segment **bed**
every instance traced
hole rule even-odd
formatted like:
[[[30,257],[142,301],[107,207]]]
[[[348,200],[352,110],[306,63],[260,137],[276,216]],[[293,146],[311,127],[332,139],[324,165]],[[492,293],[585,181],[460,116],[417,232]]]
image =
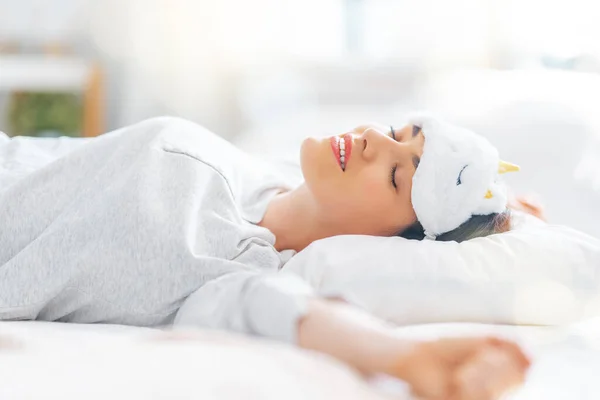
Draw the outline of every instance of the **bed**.
[[[406,386],[400,381],[383,377],[366,380],[345,366],[328,357],[261,340],[244,338],[222,333],[203,331],[172,331],[109,325],[84,325],[41,322],[0,322],[0,400],[27,399],[191,399],[214,400],[245,399],[346,399],[410,399]],[[417,325],[398,328],[397,334],[406,338],[429,339],[444,336],[493,334],[519,341],[532,356],[534,363],[524,387],[510,396],[512,400],[529,399],[559,400],[570,399],[600,399],[600,318],[560,327],[509,326],[458,323]],[[37,140],[32,148],[29,138],[15,141],[15,147],[5,152],[0,151],[0,187],[6,187],[14,180],[49,162],[81,142],[67,139],[51,143]],[[243,149],[269,156],[296,155],[301,138],[316,131],[309,120],[305,125],[287,123],[242,134],[234,141]],[[565,199],[565,190],[562,186],[560,196],[550,196],[556,192],[542,193],[561,203],[550,209],[560,218],[559,205],[565,206],[565,215],[581,215],[573,224],[593,234],[597,232],[596,214],[598,209],[595,197],[583,195],[574,189],[568,192],[578,201],[576,208]],[[335,114],[319,125],[323,132],[337,132],[342,115]],[[28,160],[17,170],[11,169],[11,161],[17,158]],[[567,125],[555,128],[555,133],[564,132]],[[289,132],[290,126],[298,131],[293,138]],[[308,120],[297,116],[289,119],[297,121]],[[343,115],[352,114],[344,106]],[[545,170],[543,176],[556,177]],[[278,135],[285,128],[288,135]],[[547,129],[536,129],[540,132],[548,133]],[[514,159],[528,159],[523,155]]]
[[[23,399],[196,399],[209,400],[254,399],[411,399],[407,388],[401,381],[384,377],[376,377],[366,380],[343,365],[325,356],[262,340],[244,338],[217,332],[160,330],[110,325],[85,325],[39,322],[1,322],[0,327],[0,398],[4,400]],[[522,344],[532,356],[534,363],[524,387],[508,397],[515,400],[526,399],[562,400],[567,399],[600,399],[600,386],[597,378],[600,372],[600,320],[590,320],[564,327],[536,327],[454,323],[421,325],[398,328],[397,334],[406,338],[429,339],[443,336],[493,334],[513,339]]]

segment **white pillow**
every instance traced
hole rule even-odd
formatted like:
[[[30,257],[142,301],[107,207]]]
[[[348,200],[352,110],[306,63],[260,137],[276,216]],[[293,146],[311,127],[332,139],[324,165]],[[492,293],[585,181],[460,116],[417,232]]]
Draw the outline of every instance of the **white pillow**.
[[[284,270],[300,274],[324,296],[338,296],[361,306],[379,317],[398,324],[410,324],[436,322],[468,322],[549,325],[566,323],[600,314],[600,240],[566,227],[549,225],[530,217],[513,227],[512,231],[461,243],[451,242],[416,241],[395,237],[388,238],[369,236],[337,236],[318,241],[296,255],[285,265]]]

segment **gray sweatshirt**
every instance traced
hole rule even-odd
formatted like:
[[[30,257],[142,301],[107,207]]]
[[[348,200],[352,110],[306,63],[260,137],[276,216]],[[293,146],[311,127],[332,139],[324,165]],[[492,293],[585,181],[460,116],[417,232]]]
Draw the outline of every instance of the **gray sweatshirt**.
[[[297,322],[305,312],[307,298],[313,294],[310,288],[301,278],[278,271],[293,252],[277,252],[273,246],[275,239],[271,232],[255,224],[262,219],[269,201],[281,190],[290,188],[289,180],[266,162],[250,157],[202,127],[181,119],[156,118],[89,140],[47,139],[8,139],[0,133],[0,320],[24,319],[86,323],[112,323],[145,326],[180,324],[235,331],[294,342]]]

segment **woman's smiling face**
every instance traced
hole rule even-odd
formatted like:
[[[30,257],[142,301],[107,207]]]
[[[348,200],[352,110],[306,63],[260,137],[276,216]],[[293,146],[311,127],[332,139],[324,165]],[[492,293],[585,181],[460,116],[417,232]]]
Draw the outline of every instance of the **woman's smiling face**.
[[[301,165],[306,184],[313,197],[319,213],[330,229],[340,234],[359,234],[385,236],[392,236],[404,230],[417,220],[411,201],[412,179],[423,151],[424,137],[419,127],[414,125],[408,125],[400,129],[375,125],[362,125],[349,132],[332,138],[322,139],[309,138],[304,141],[301,151]]]

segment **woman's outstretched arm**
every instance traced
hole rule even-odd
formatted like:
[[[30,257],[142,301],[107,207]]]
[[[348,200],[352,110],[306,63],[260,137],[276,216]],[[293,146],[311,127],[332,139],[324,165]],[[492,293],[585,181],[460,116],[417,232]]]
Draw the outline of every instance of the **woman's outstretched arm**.
[[[427,400],[487,400],[523,381],[529,362],[517,346],[508,342],[491,338],[447,339],[429,342],[412,342],[395,336],[393,329],[381,321],[344,302],[319,298],[305,282],[295,275],[282,273],[266,274],[253,271],[244,271],[224,275],[207,283],[187,298],[175,318],[174,325],[188,325],[255,335],[297,344],[301,347],[330,355],[366,374],[386,374],[400,378],[407,382],[416,394]]]
[[[328,354],[367,374],[383,373],[400,378],[408,383],[415,394],[425,399],[480,400],[496,399],[507,390],[522,383],[530,363],[519,347],[514,344],[500,339],[487,338],[444,339],[428,342],[413,342],[398,338],[390,327],[353,307],[341,302],[317,299],[312,299],[309,304],[308,311],[301,320],[299,326],[298,343],[301,347]]]

